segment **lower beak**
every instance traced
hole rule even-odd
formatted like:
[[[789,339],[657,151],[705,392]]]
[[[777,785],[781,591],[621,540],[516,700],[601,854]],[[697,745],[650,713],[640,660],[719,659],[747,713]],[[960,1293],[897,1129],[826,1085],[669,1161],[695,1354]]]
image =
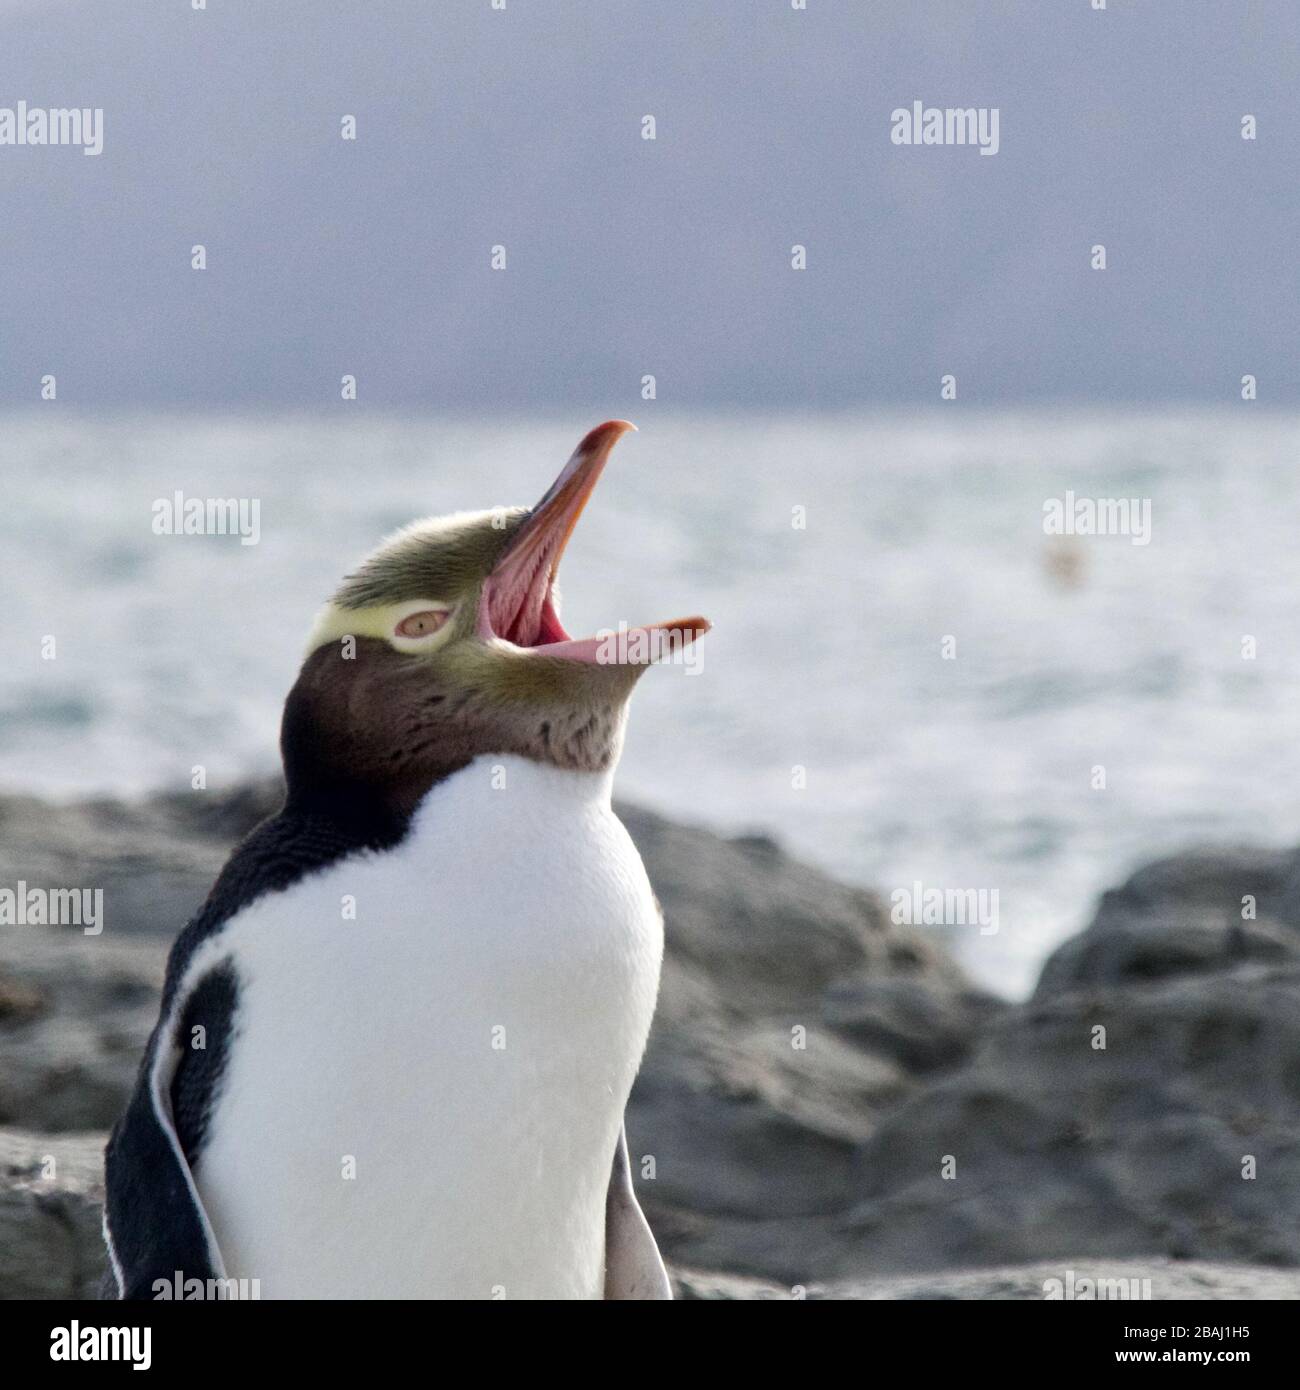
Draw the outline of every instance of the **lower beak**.
[[[541,650],[548,656],[613,664],[644,664],[608,655],[614,648],[603,636],[573,640],[564,630],[551,602],[551,588],[564,550],[618,440],[636,427],[627,421],[613,420],[597,426],[584,437],[553,484],[532,510],[499,559],[484,586],[478,617],[479,636],[499,637],[519,647]],[[694,617],[623,632],[618,650],[677,650],[710,629],[706,619]],[[656,634],[654,642],[628,645],[627,637]]]

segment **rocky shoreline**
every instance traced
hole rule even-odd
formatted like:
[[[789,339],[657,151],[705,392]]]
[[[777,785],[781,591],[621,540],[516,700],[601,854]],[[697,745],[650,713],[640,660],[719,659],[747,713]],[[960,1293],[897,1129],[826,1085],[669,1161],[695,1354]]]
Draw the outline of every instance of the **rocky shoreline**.
[[[659,1015],[628,1115],[631,1151],[656,1160],[641,1197],[685,1296],[890,1298],[1043,1297],[1052,1280],[1150,1280],[1150,1297],[1300,1297],[1300,853],[1234,849],[1197,850],[1148,865],[1103,899],[1093,923],[1050,957],[1033,998],[1013,1006],[974,989],[932,936],[891,922],[882,900],[796,861],[765,837],[727,839],[622,806],[666,911],[667,950]],[[61,807],[24,796],[0,798],[0,885],[103,887],[105,931],[94,937],[70,928],[0,926],[0,1298],[89,1296],[101,1272],[99,1149],[124,1100],[153,1017],[168,943],[205,893],[231,844],[276,804],[280,789],[272,782],[123,804],[103,800]]]

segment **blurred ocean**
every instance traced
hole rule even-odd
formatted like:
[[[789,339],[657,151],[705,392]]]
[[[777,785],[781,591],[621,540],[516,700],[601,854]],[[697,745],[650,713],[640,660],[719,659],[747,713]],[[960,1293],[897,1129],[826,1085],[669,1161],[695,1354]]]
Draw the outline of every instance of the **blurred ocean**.
[[[634,414],[642,432],[621,442],[561,569],[565,624],[573,634],[702,611],[714,621],[698,676],[673,667],[648,672],[637,693],[620,780],[622,795],[724,831],[764,830],[840,875],[887,892],[912,886],[999,891],[999,930],[944,929],[975,976],[1004,994],[1027,991],[1047,950],[1087,921],[1098,893],[1146,858],[1204,840],[1241,839],[1276,844],[1300,841],[1300,657],[1295,609],[1300,591],[1300,420],[1243,405],[1223,415],[938,414],[771,418],[661,415],[652,403]],[[340,414],[336,418],[79,420],[53,408],[3,419],[0,440],[4,626],[0,646],[0,787],[63,796],[187,786],[195,763],[216,787],[274,766],[277,718],[316,605],[383,533],[423,513],[536,501],[596,414],[489,425]],[[1075,496],[1151,498],[1151,544],[1121,536],[1051,539],[1042,530],[1045,500]],[[259,499],[261,540],[154,535],[152,504],[175,494]]]

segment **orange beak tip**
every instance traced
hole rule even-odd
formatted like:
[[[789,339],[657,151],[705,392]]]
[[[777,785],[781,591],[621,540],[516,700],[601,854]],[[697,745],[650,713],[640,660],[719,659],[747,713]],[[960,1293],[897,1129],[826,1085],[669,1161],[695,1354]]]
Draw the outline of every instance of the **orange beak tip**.
[[[697,615],[677,619],[653,625],[660,628],[685,634],[690,634],[688,640],[695,640],[711,631],[713,624],[706,618]]]
[[[622,436],[629,432],[637,432],[635,425],[625,420],[609,420],[591,429],[582,440],[575,452],[577,456],[588,456],[598,452],[608,453]]]

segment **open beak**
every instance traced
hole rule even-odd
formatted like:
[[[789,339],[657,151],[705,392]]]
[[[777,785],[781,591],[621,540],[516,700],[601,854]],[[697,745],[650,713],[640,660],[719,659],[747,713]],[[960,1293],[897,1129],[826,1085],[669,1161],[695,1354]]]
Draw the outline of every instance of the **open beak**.
[[[564,630],[552,602],[552,588],[564,549],[618,439],[636,428],[630,422],[614,419],[598,426],[585,436],[554,483],[524,521],[484,584],[476,624],[479,637],[499,639],[548,656],[596,664],[647,664],[688,644],[709,630],[709,623],[699,616],[575,640]]]

